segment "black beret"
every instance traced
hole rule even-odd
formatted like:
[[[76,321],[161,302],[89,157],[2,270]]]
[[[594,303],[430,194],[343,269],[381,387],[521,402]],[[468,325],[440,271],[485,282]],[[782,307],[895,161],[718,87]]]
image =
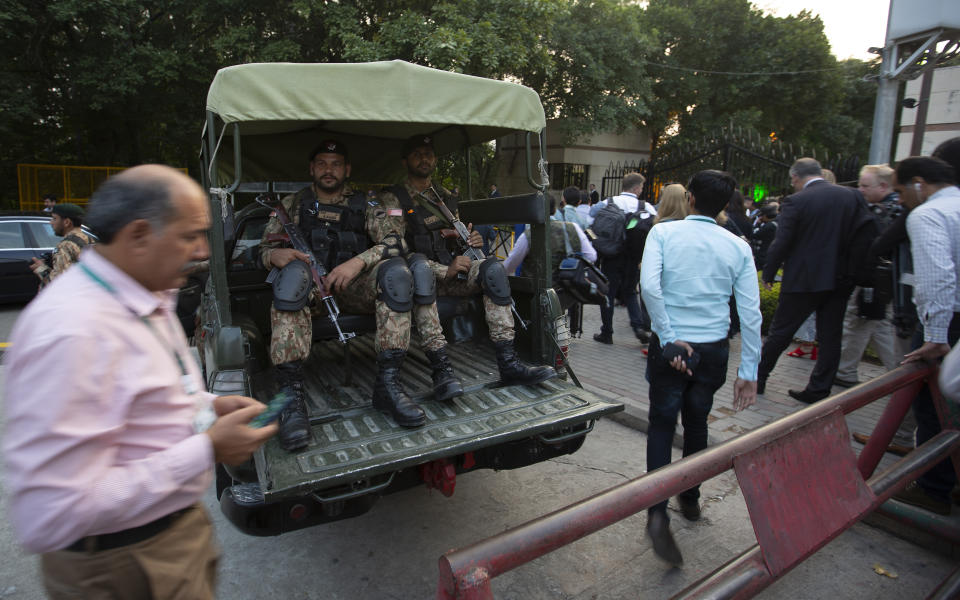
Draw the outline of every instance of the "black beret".
[[[331,139],[322,141],[318,146],[314,148],[309,157],[309,161],[313,161],[319,153],[330,153],[339,154],[343,157],[345,161],[349,161],[349,156],[346,146],[341,142]]]
[[[401,157],[404,158],[418,148],[423,147],[429,147],[432,151],[434,148],[432,136],[426,135],[416,135],[407,139],[403,144]]]
[[[76,219],[83,218],[84,214],[85,214],[82,208],[75,204],[71,203],[58,203],[51,210],[52,214],[56,214],[64,218]]]

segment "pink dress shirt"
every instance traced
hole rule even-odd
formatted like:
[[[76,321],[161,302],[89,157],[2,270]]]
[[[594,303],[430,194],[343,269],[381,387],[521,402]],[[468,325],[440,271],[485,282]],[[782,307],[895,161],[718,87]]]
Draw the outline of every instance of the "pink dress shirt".
[[[198,365],[192,358],[182,329],[174,314],[176,291],[151,293],[95,251],[86,250],[79,261],[115,290],[112,294],[76,265],[52,282],[25,309],[15,324],[6,358],[4,455],[11,522],[18,540],[31,553],[59,550],[86,536],[114,532],[144,524],[197,502],[211,482],[214,459],[210,437],[193,432],[193,415],[216,397],[206,392]],[[179,350],[191,383],[184,382],[172,350]],[[153,331],[140,319],[149,318]]]

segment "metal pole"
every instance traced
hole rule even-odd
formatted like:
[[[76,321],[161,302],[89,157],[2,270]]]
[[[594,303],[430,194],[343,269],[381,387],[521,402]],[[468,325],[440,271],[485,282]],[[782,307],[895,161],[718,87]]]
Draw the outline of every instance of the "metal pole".
[[[869,164],[880,164],[890,162],[899,87],[899,81],[893,78],[892,73],[895,67],[896,46],[890,42],[882,51],[883,60],[879,77],[869,156]]]
[[[928,53],[923,75],[920,94],[910,153],[910,156],[920,156],[922,153],[922,147],[926,123],[934,69],[937,61]]]

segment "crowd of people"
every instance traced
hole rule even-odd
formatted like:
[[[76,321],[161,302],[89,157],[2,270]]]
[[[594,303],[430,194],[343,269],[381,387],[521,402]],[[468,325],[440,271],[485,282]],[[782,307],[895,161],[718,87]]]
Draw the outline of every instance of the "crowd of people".
[[[817,361],[806,387],[787,392],[798,402],[809,405],[829,396],[833,387],[848,387],[861,382],[857,367],[870,344],[887,370],[915,360],[938,361],[954,347],[960,334],[960,168],[960,137],[941,144],[931,157],[909,157],[895,165],[865,165],[855,186],[836,185],[834,175],[812,158],[799,158],[789,170],[794,193],[745,207],[735,181],[726,174],[708,170],[694,176],[687,187],[675,182],[662,186],[655,206],[641,200],[644,178],[635,172],[624,176],[621,194],[589,203],[585,237],[597,241],[597,218],[606,205],[616,205],[630,223],[632,216],[650,216],[653,222],[640,255],[596,253],[599,266],[610,282],[608,301],[600,306],[601,330],[593,336],[599,343],[612,344],[614,306],[625,305],[634,333],[646,346],[650,415],[648,471],[670,463],[670,445],[679,414],[684,424],[684,456],[706,447],[706,421],[714,393],[725,381],[728,337],[740,332],[742,354],[734,396],[736,410],[749,406],[765,389],[779,359],[795,339],[800,345],[788,355]],[[949,514],[956,478],[949,461],[942,462],[894,497],[939,514]],[[930,391],[925,385],[889,450],[903,454],[935,436],[941,430]],[[649,509],[648,530],[658,555],[675,565],[683,558],[670,532],[664,502]],[[779,299],[766,336],[761,345],[758,276],[768,291],[779,281]],[[699,519],[698,490],[693,487],[678,497],[682,515],[691,520]],[[941,371],[944,390],[956,395],[956,367]],[[564,202],[578,210],[583,202],[574,187],[563,191]]]
[[[530,246],[529,234],[520,232],[506,261],[456,256],[440,243],[440,223],[424,205],[456,208],[457,197],[431,180],[437,163],[430,136],[414,136],[402,146],[405,181],[374,195],[353,194],[345,182],[350,173],[349,150],[335,139],[322,142],[309,156],[310,186],[283,199],[267,226],[260,247],[262,264],[278,269],[271,315],[270,359],[280,386],[293,399],[274,426],[246,426],[265,407],[250,397],[209,395],[172,311],[172,294],[193,264],[206,258],[210,214],[202,189],[180,172],[156,165],[139,166],[111,179],[95,192],[88,215],[75,205],[50,203],[51,222],[65,240],[53,267],[33,266],[47,288],[24,312],[14,330],[7,365],[4,449],[13,517],[19,539],[30,551],[41,552],[46,588],[59,598],[105,586],[148,590],[153,573],[179,573],[170,584],[189,586],[196,597],[210,597],[217,553],[199,497],[209,483],[213,462],[241,462],[274,433],[284,449],[294,452],[308,443],[310,432],[304,397],[302,363],[310,354],[312,317],[322,310],[302,252],[278,242],[285,212],[304,230],[321,227],[322,216],[362,242],[345,256],[331,257],[325,284],[345,309],[376,314],[377,377],[371,403],[404,427],[422,427],[425,413],[405,392],[399,373],[415,325],[431,368],[434,397],[446,401],[464,393],[448,357],[436,307],[437,295],[476,296],[482,303],[502,382],[536,384],[556,375],[552,367],[527,365],[516,357],[508,273],[521,272]],[[634,336],[646,345],[650,408],[647,470],[669,465],[675,427],[682,418],[684,457],[704,449],[713,396],[726,382],[731,336],[741,335],[741,356],[733,388],[734,410],[745,410],[763,393],[778,361],[810,317],[815,331],[800,336],[813,344],[815,366],[806,386],[788,395],[809,405],[861,380],[856,367],[871,341],[887,370],[912,361],[940,362],[960,339],[960,137],[941,144],[931,157],[910,157],[896,164],[863,166],[856,187],[837,185],[814,158],[800,158],[789,168],[793,194],[748,207],[730,173],[701,170],[686,183],[663,184],[655,204],[642,199],[646,179],[639,172],[624,175],[619,193],[603,200],[597,190],[568,187],[549,202],[553,270],[572,257],[600,266],[606,289],[598,298],[602,326],[592,339],[612,345],[614,310],[625,305]],[[956,478],[948,459],[933,468],[895,497],[937,513],[949,515]],[[684,560],[671,532],[665,500],[649,508],[647,530],[657,555],[674,565]],[[907,422],[909,448],[926,442],[941,430],[930,389],[925,386],[914,403],[915,424]],[[760,284],[768,289],[780,282],[779,300],[765,339],[761,339]],[[700,519],[699,489],[696,485],[678,495],[682,515],[691,522]],[[942,371],[944,393],[956,395],[960,378],[953,366]],[[91,241],[80,225],[87,222],[100,235],[94,251],[80,251]],[[468,246],[482,248],[488,237],[473,230]],[[139,543],[142,553],[99,553]],[[44,397],[44,412],[28,400]],[[89,579],[106,571],[109,582]]]

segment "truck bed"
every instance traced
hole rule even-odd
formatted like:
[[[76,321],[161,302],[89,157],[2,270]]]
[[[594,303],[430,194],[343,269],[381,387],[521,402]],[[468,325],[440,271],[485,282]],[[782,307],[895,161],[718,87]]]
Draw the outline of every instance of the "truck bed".
[[[493,347],[487,342],[464,342],[447,346],[451,361],[465,388],[465,395],[443,404],[431,399],[431,383],[428,362],[416,343],[412,343],[400,375],[407,391],[423,407],[428,419],[424,426],[412,429],[398,426],[392,419],[371,407],[372,388],[377,373],[372,335],[351,339],[348,353],[336,342],[316,343],[304,369],[310,414],[317,415],[317,399],[322,397],[339,416],[333,422],[313,419],[310,446],[294,455],[281,449],[274,438],[254,455],[259,479],[266,502],[364,481],[366,486],[399,470],[442,458],[448,458],[509,441],[539,436],[548,445],[562,432],[569,436],[573,428],[586,432],[586,425],[603,415],[622,410],[622,405],[608,402],[560,378],[532,386],[500,385]],[[269,397],[276,388],[269,369],[253,379],[255,397]]]

